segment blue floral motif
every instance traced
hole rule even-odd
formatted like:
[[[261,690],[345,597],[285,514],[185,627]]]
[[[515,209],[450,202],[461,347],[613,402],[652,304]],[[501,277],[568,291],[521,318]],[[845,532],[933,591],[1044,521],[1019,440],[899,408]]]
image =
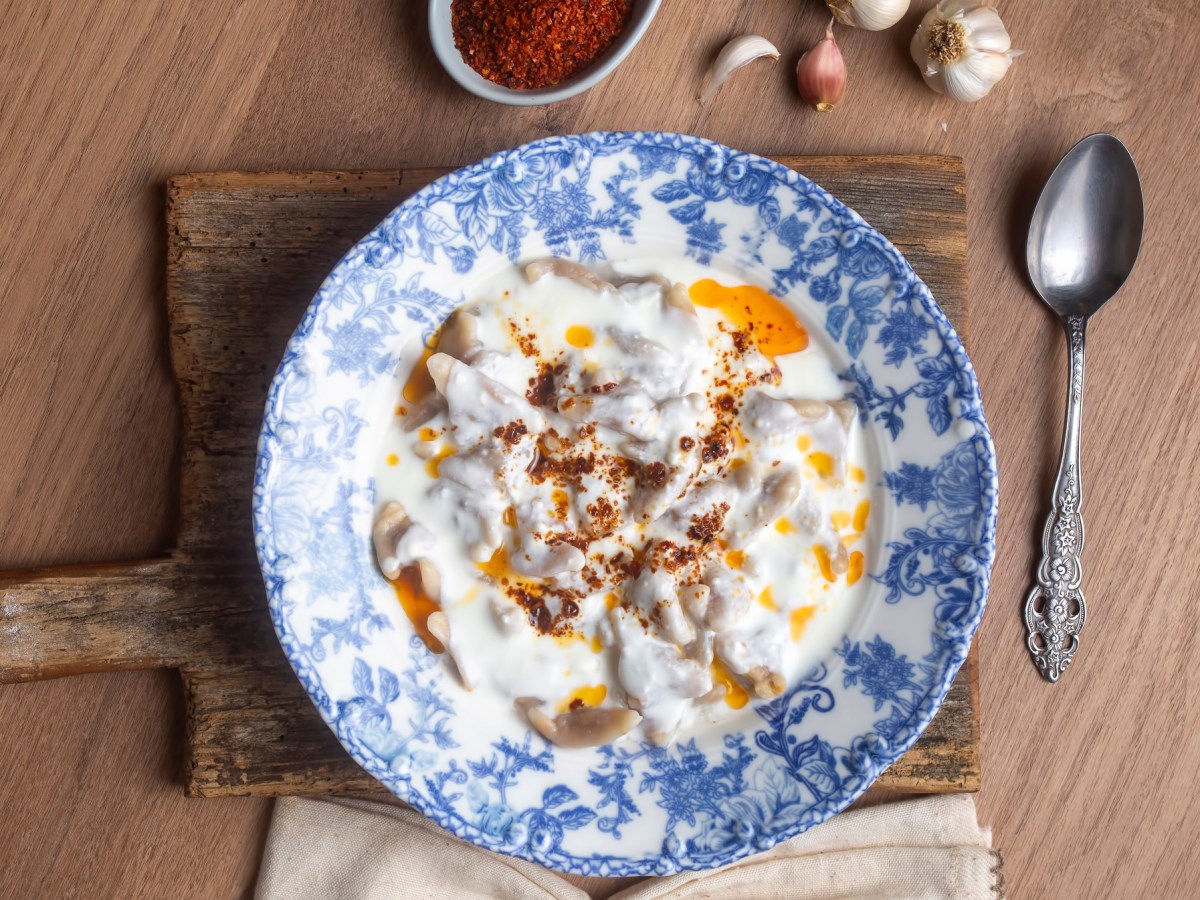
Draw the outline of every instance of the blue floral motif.
[[[886,602],[897,603],[903,595],[919,595],[932,588],[941,600],[935,610],[940,622],[960,621],[962,610],[970,610],[975,587],[985,561],[976,540],[977,511],[981,503],[979,459],[975,441],[964,441],[942,457],[935,470],[911,464],[902,465],[900,471],[885,473],[885,483],[894,493],[898,502],[915,504],[923,508],[932,501],[936,511],[928,520],[926,528],[906,528],[903,541],[888,542],[890,558],[882,575],[876,576],[877,580],[888,587]]]
[[[416,273],[401,287],[397,287],[394,276],[386,275],[378,281],[372,300],[360,295],[355,302],[358,286],[351,284],[339,284],[328,291],[330,312],[349,306],[352,310],[350,317],[336,323],[328,322],[325,331],[331,345],[323,353],[329,361],[328,373],[333,374],[340,372],[356,374],[361,385],[368,384],[375,377],[392,371],[398,359],[384,348],[388,338],[400,333],[396,321],[396,313],[401,312],[409,319],[422,325],[425,337],[431,336],[437,325],[462,300],[444,296],[421,285],[421,273]]]
[[[929,292],[890,244],[850,210],[805,178],[770,161],[681,134],[617,133],[548,138],[495,156],[438,180],[406,201],[348,253],[322,286],[286,349],[268,398],[255,474],[255,538],[273,623],[297,676],[348,751],[371,775],[446,829],[480,846],[589,876],[661,874],[728,864],[816,825],[848,804],[912,743],[932,717],[964,657],[983,608],[992,560],[996,515],[995,460],[970,362]],[[480,277],[503,265],[548,253],[589,262],[619,257],[647,238],[660,254],[686,255],[769,287],[798,308],[830,347],[884,466],[875,502],[888,505],[893,528],[871,573],[872,632],[841,634],[814,671],[774,701],[754,704],[726,722],[663,747],[631,741],[586,750],[554,751],[514,716],[481,715],[480,699],[461,692],[441,661],[407,630],[393,593],[377,574],[369,541],[375,487],[364,477],[382,427],[370,404],[391,389],[396,361],[409,341],[427,340]]]
[[[378,682],[374,676],[372,667],[357,656],[351,670],[356,697],[338,702],[335,730],[344,743],[374,757],[394,774],[403,777],[432,768],[438,756],[419,745],[430,744],[443,751],[459,747],[447,730],[454,708],[439,687],[441,680],[436,660],[425,648],[419,637],[410,638],[410,668],[397,675],[383,666],[378,667]],[[408,698],[417,712],[408,716],[407,729],[402,732],[394,728],[390,707],[402,697]]]
[[[488,760],[468,761],[467,766],[474,778],[467,783],[467,795],[470,808],[476,815],[476,826],[484,833],[495,837],[506,846],[518,846],[528,843],[530,836],[528,824],[519,812],[508,803],[507,791],[517,780],[522,770],[529,769],[544,772],[552,772],[553,752],[547,747],[535,755],[531,750],[532,736],[527,732],[522,745],[518,745],[504,738],[492,745],[500,754],[493,754]]]
[[[904,428],[904,418],[899,414],[906,410],[908,400],[913,397],[925,399],[925,411],[928,424],[935,435],[942,435],[948,430],[952,421],[950,399],[969,400],[969,391],[956,376],[956,369],[943,352],[916,359],[916,381],[904,390],[898,390],[894,384],[880,390],[866,367],[855,362],[841,377],[855,385],[852,395],[865,419],[871,417],[885,427],[894,441]],[[896,315],[900,328],[890,333],[891,344],[885,359],[887,364],[899,366],[909,355],[916,356],[912,339],[919,329],[913,327],[906,331],[906,322],[911,313],[901,311]],[[885,326],[877,343],[887,344],[882,334],[889,326]]]
[[[898,471],[885,473],[885,484],[894,493],[897,503],[917,504],[923,512],[934,497],[933,481],[936,473],[934,469],[909,462],[904,462]]]
[[[528,830],[530,847],[542,852],[560,848],[566,831],[583,828],[597,818],[597,814],[586,806],[578,805],[557,809],[579,799],[579,795],[566,785],[558,784],[544,790],[540,807],[527,809],[521,816]]]
[[[901,691],[918,690],[920,686],[911,680],[914,668],[905,655],[896,655],[894,647],[877,634],[874,640],[864,645],[857,642],[851,644],[848,638],[844,638],[842,647],[836,651],[847,663],[843,673],[844,685],[848,687],[862,683],[863,693],[874,699],[875,711],[880,710],[886,702],[897,702]]]
[[[810,712],[829,713],[835,706],[834,694],[823,683],[828,674],[827,668],[822,664],[803,681],[780,698],[756,708],[756,712],[768,723],[768,729],[756,734],[756,743],[765,751],[783,759],[795,780],[807,790],[813,799],[823,799],[840,787],[840,779],[832,764],[831,747],[816,738],[799,743],[791,732],[804,721]]]
[[[919,318],[908,308],[894,308],[888,315],[876,342],[888,348],[885,363],[899,367],[910,354],[915,357],[922,353],[922,343],[931,330],[929,322]]]
[[[350,591],[345,607],[345,615],[337,617],[315,616],[313,620],[312,639],[307,649],[315,660],[323,659],[326,652],[338,653],[344,645],[363,650],[373,632],[391,627],[387,617],[374,608],[365,586],[371,583],[376,576],[366,565],[370,558],[365,538],[356,533],[352,525],[353,504],[358,490],[352,485],[344,482],[339,485],[335,502],[327,509],[313,513],[310,518],[311,536],[309,544],[302,551],[314,561],[309,583],[313,596],[328,596]],[[354,577],[347,583],[347,575]]]
[[[867,281],[875,279],[890,271],[891,265],[887,256],[873,241],[861,239],[844,247],[839,258],[839,266],[844,274],[861,281]]]
[[[431,787],[449,803],[454,799],[443,794],[446,783],[466,784],[466,799],[474,828],[498,847],[510,850],[524,846],[537,853],[559,852],[566,832],[586,828],[598,815],[586,805],[573,804],[579,799],[578,793],[567,785],[555,784],[543,789],[539,803],[521,810],[512,805],[509,793],[518,782],[523,771],[552,772],[554,755],[549,746],[536,753],[532,748],[533,736],[527,732],[521,745],[504,738],[492,745],[494,751],[487,759],[467,761],[467,774],[455,769],[452,777],[432,780]]]
[[[643,180],[651,179],[655,174],[661,172],[669,175],[673,173],[680,158],[680,151],[670,146],[657,146],[645,144],[639,144],[631,150],[638,163],[639,177]]]
[[[809,283],[809,295],[818,302],[829,303],[837,299],[841,292],[839,280],[834,272],[818,276]],[[840,333],[841,324],[834,324],[843,317],[840,313],[829,325],[827,329],[833,336],[838,337]]]

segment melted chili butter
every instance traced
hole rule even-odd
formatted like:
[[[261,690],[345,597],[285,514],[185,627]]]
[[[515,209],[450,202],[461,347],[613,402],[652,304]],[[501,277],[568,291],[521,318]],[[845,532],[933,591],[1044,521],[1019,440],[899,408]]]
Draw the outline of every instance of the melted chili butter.
[[[583,633],[573,630],[553,635],[555,642],[560,646],[568,646],[576,642],[587,643],[587,638]]]
[[[438,451],[435,456],[426,461],[425,468],[430,477],[438,478],[440,473],[440,463],[448,457],[453,455],[454,451],[451,447],[447,446]]]
[[[398,465],[399,457],[396,453],[392,453],[387,455],[385,461],[388,466],[394,466]]]
[[[585,686],[578,688],[557,704],[557,711],[561,713],[582,707],[596,707],[603,703],[607,695],[607,689],[604,684]]]
[[[725,558],[726,565],[730,568],[735,570],[739,570],[744,566],[745,560],[745,552],[740,550],[731,550],[726,553]]]
[[[853,528],[860,533],[865,531],[870,511],[870,501],[864,500],[857,505],[853,518]]]
[[[834,473],[835,465],[833,457],[829,454],[821,451],[814,451],[807,455],[806,460],[810,464],[820,477],[828,479],[832,477]]]
[[[414,366],[414,367],[402,390],[402,396],[409,402],[415,404],[425,400],[434,392],[435,386],[427,367],[427,363],[433,352],[430,348],[426,348]]]
[[[864,483],[866,479],[866,472],[862,467],[855,465],[850,465],[848,468],[848,474],[852,480],[858,483]]]
[[[748,331],[763,354],[769,358],[801,351],[808,347],[808,334],[791,310],[780,300],[761,288],[748,285],[727,287],[711,279],[704,279],[692,285],[688,294],[696,305],[719,310],[726,319],[738,329]]]
[[[864,555],[860,551],[855,551],[850,554],[847,575],[847,585],[854,585],[861,577],[864,571],[865,561]]]
[[[830,517],[833,528],[839,531],[844,529],[850,525],[852,520],[852,516],[849,512],[842,510],[838,510],[831,513]]]
[[[725,687],[726,693],[724,698],[727,705],[734,709],[742,709],[748,701],[748,693],[719,660],[714,659],[709,670],[714,682]]]
[[[768,585],[761,593],[758,598],[760,605],[773,612],[778,612],[780,608],[774,597],[772,588]]]
[[[573,325],[566,329],[565,337],[566,341],[570,346],[578,348],[586,348],[592,346],[595,340],[595,335],[592,329],[585,325]]]
[[[441,643],[428,629],[427,622],[430,615],[441,610],[440,604],[425,594],[421,587],[417,567],[411,566],[402,571],[398,578],[391,582],[402,608],[412,624],[416,633],[434,653],[442,653],[445,649]]]
[[[836,582],[836,576],[832,570],[830,557],[826,548],[820,545],[816,545],[813,549],[815,555],[822,575],[828,582]]]
[[[774,525],[775,529],[782,534],[796,533],[797,529],[793,522],[789,519],[784,517],[777,520]]]
[[[558,593],[561,609],[558,615],[552,614],[546,604],[548,592],[546,584],[540,580],[521,575],[512,568],[507,549],[501,546],[486,563],[475,563],[478,570],[491,577],[501,592],[525,611],[534,630],[543,635],[553,635],[560,643],[568,644],[575,640],[586,641],[585,637],[574,630],[572,622],[579,613],[579,592]]]
[[[512,569],[509,560],[508,551],[503,547],[499,547],[487,562],[476,563],[476,567],[485,574],[490,576],[499,583],[518,582],[526,580]]]
[[[798,641],[802,636],[816,610],[816,606],[810,606],[793,610],[789,616],[790,635],[793,641]]]

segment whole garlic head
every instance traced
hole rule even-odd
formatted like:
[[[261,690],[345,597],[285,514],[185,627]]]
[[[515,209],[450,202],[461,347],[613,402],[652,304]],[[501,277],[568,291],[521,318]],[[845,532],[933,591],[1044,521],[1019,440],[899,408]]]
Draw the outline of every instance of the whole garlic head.
[[[910,4],[910,0],[826,0],[826,4],[836,19],[842,24],[871,31],[879,31],[890,27],[898,22],[906,13]]]
[[[981,99],[1007,72],[1014,58],[1024,51],[1011,49],[1011,39],[996,9],[987,3],[966,5],[958,0],[942,0],[924,16],[913,37],[909,50],[927,85],[936,92],[943,93],[958,101],[971,102]]]

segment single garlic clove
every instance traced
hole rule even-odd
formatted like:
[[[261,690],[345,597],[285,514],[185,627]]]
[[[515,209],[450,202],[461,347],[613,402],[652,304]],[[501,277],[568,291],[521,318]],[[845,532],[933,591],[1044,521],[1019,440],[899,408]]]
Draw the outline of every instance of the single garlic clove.
[[[440,611],[432,612],[427,618],[426,625],[429,632],[445,647],[449,645],[450,641],[450,628],[448,618],[444,612]]]
[[[455,365],[463,365],[458,360],[447,354],[438,352],[433,354],[426,362],[427,369],[439,395],[445,396],[449,379]]]
[[[786,681],[780,673],[772,671],[766,666],[757,666],[749,671],[745,676],[750,680],[756,697],[767,700],[772,699],[783,693],[786,688]]]
[[[832,19],[826,30],[824,38],[802,56],[797,66],[797,85],[802,98],[820,112],[828,112],[835,108],[844,96],[847,78],[846,65],[832,33]]]
[[[615,293],[616,289],[613,284],[603,279],[590,268],[575,262],[555,257],[532,261],[525,268],[525,275],[528,282],[535,283],[547,275],[568,279],[575,282],[581,286],[598,293],[607,292]]]
[[[384,506],[376,520],[373,530],[373,542],[379,567],[387,579],[394,579],[398,577],[402,567],[396,556],[396,542],[410,525],[410,520],[403,506],[398,501],[390,501]]]
[[[871,31],[881,31],[894,25],[906,14],[911,0],[826,0],[827,5],[834,17],[842,24]]]
[[[465,309],[460,309],[453,311],[442,327],[437,344],[436,351],[463,362],[470,362],[483,346],[478,337],[478,316]]]
[[[439,610],[428,615],[426,622],[426,627],[432,636],[441,644],[444,651],[448,653],[455,666],[463,686],[468,690],[473,690],[479,681],[479,673],[467,661],[458,643],[453,637],[448,616],[443,611]]]
[[[641,722],[643,716],[631,709],[603,707],[583,707],[551,717],[541,709],[536,698],[517,698],[516,704],[526,715],[532,726],[547,740],[561,747],[572,748],[598,746],[610,743],[625,735]]]
[[[768,57],[777,61],[780,55],[777,48],[765,38],[755,35],[745,35],[729,41],[721,50],[710,72],[708,85],[701,98],[701,103],[706,103],[716,92],[730,75],[738,69],[757,59]]]
[[[422,591],[426,597],[436,603],[440,602],[441,590],[441,578],[440,573],[433,562],[427,558],[421,558],[416,561]]]

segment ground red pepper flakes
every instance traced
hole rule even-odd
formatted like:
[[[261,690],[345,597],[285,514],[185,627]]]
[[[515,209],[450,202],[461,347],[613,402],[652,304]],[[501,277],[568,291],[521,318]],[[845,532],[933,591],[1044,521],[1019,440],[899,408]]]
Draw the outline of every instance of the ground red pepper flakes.
[[[456,47],[468,65],[488,80],[512,89],[531,89],[551,86],[570,77],[586,66],[624,30],[630,18],[632,0],[452,0],[452,26]]]

